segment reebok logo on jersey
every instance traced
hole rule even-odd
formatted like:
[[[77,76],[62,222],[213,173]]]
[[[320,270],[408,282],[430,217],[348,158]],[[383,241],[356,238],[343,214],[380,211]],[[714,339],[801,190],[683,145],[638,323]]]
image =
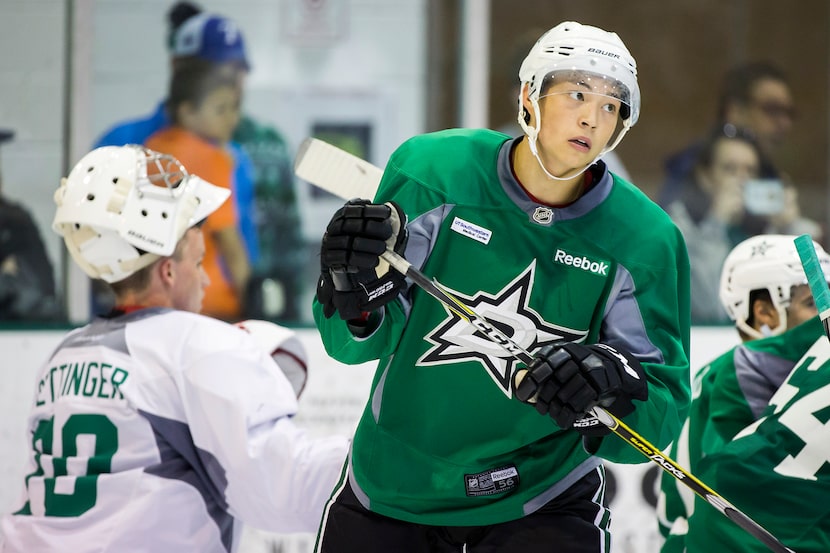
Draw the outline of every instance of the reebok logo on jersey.
[[[607,276],[609,267],[608,263],[603,261],[594,261],[584,256],[574,256],[560,249],[557,249],[554,256],[554,262],[568,265],[595,274],[603,276]]]
[[[488,244],[492,235],[492,231],[459,218],[455,217],[450,228],[454,231],[458,233],[471,238],[484,244]]]

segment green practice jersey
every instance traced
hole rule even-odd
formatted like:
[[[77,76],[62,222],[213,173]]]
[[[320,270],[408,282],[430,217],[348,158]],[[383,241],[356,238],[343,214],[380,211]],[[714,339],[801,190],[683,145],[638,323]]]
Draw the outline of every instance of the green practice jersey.
[[[448,130],[416,137],[403,144],[390,158],[375,201],[396,201],[408,214],[406,259],[441,283],[529,352],[556,340],[609,344],[638,356],[648,377],[649,398],[624,420],[654,444],[664,448],[676,437],[689,403],[689,266],[683,238],[665,213],[634,186],[610,174],[600,162],[589,171],[593,186],[576,202],[557,209],[531,200],[513,175],[509,161],[512,143],[506,135],[487,130]],[[313,312],[328,354],[347,364],[379,359],[369,400],[355,434],[350,462],[350,482],[364,505],[377,513],[411,522],[439,525],[477,525],[498,523],[528,515],[555,497],[600,463],[600,457],[623,463],[645,462],[643,455],[612,434],[598,444],[595,457],[586,451],[576,430],[563,428],[512,397],[511,376],[519,366],[516,360],[421,290],[414,287],[384,308],[379,327],[369,336],[356,339],[338,316],[326,320],[316,299]]]
[[[768,404],[773,395],[801,357],[824,331],[818,316],[779,335],[747,342],[728,351],[704,367],[696,374],[691,408],[678,440],[673,444],[670,455],[679,463],[697,476],[701,459],[718,451],[745,427],[756,421]],[[666,539],[661,549],[662,553],[684,553],[687,533],[708,533],[707,526],[689,526],[689,519],[695,507],[695,495],[690,489],[667,474],[661,475],[661,498],[658,504],[658,520],[661,533]],[[708,504],[699,507],[706,510],[713,509]],[[723,495],[721,490],[704,480],[709,485]]]
[[[830,344],[823,335],[803,356],[772,398],[768,407],[757,421],[743,430],[719,451],[708,456],[699,463],[699,477],[794,551],[801,553],[826,553],[830,548],[830,439],[828,435],[828,420],[830,412]],[[690,521],[690,528],[700,528],[705,530],[690,532],[687,538],[688,553],[723,551],[736,552],[767,552],[767,548],[716,510],[701,504],[704,500],[696,500],[696,507]]]

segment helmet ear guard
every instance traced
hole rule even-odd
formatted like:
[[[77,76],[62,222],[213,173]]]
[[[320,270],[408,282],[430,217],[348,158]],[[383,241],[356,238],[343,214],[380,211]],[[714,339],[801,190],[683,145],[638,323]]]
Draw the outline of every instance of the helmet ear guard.
[[[88,276],[111,282],[122,280],[161,257],[172,255],[178,242],[187,230],[216,210],[230,196],[230,190],[213,185],[189,173],[175,158],[136,145],[116,147],[110,146],[96,149],[84,156],[62,182],[54,197],[57,208],[53,222],[53,230],[62,236],[71,255]]]
[[[751,294],[757,290],[765,290],[769,292],[771,300],[779,316],[779,325],[770,331],[766,335],[779,335],[787,329],[787,309],[790,304],[792,287],[808,283],[794,243],[796,236],[784,235],[759,235],[750,238],[735,246],[725,260],[721,274],[719,296],[724,308],[736,327],[752,338],[761,338],[765,335],[748,324],[751,314]],[[814,242],[819,263],[826,277],[830,280],[830,256],[818,243]]]

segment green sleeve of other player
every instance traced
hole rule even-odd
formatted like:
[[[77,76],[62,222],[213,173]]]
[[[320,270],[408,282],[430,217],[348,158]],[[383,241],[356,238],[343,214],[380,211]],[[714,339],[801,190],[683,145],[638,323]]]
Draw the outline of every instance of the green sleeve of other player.
[[[788,547],[799,553],[824,553],[830,550],[830,467],[827,443],[827,413],[830,409],[830,345],[822,336],[799,361],[758,421],[743,430],[718,452],[703,459],[699,466],[699,478],[779,539]],[[690,524],[688,551],[721,551],[766,552],[767,548],[702,500],[698,500]]]
[[[756,420],[748,401],[769,402],[770,398],[757,396],[763,388],[749,386],[746,381],[747,373],[768,382],[768,387],[777,388],[781,385],[775,371],[790,370],[804,353],[824,331],[818,316],[780,335],[748,342],[740,348],[749,351],[749,366],[743,368],[740,376],[736,370],[735,347],[702,370],[707,370],[700,394],[696,393],[686,426],[692,429],[687,436],[682,433],[680,439],[681,453],[674,446],[672,453],[680,464],[689,468],[692,473],[701,477],[699,465],[702,459],[716,454],[727,446],[738,433]],[[691,509],[685,509],[677,487],[683,487],[665,474],[661,482],[661,492],[665,499],[660,515],[660,530],[667,539],[661,553],[680,552],[685,536],[668,535],[669,525],[677,517],[688,518],[692,513]],[[713,512],[696,515],[691,522],[693,529],[704,523],[704,533],[711,522],[710,517],[715,516],[714,524],[720,523],[720,515],[700,500],[696,500],[698,507]],[[737,530],[736,538],[744,541],[743,531]],[[704,478],[706,482],[722,494],[722,490]],[[681,451],[685,449],[692,454],[687,457]]]
[[[824,331],[820,321],[817,316],[779,335],[748,342],[736,350],[735,359],[729,370],[719,370],[712,386],[707,432],[703,437],[714,445],[705,449],[705,454],[716,451],[715,447],[727,443],[742,429],[756,420],[757,416],[770,399],[792,368],[794,364]],[[756,406],[754,413],[752,405]]]

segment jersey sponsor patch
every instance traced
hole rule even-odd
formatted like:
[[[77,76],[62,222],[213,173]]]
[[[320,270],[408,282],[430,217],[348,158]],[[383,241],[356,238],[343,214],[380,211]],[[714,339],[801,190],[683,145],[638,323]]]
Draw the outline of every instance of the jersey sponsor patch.
[[[475,474],[465,474],[465,483],[466,495],[470,497],[482,496],[508,492],[516,488],[519,483],[519,474],[514,464]]]
[[[591,259],[581,255],[573,255],[559,248],[557,248],[553,258],[554,262],[574,267],[590,273],[602,276],[608,276],[609,263],[605,261],[599,261]]]
[[[456,217],[455,217],[451,225],[451,230],[480,242],[484,244],[488,244],[492,235],[492,231],[480,226]]]

